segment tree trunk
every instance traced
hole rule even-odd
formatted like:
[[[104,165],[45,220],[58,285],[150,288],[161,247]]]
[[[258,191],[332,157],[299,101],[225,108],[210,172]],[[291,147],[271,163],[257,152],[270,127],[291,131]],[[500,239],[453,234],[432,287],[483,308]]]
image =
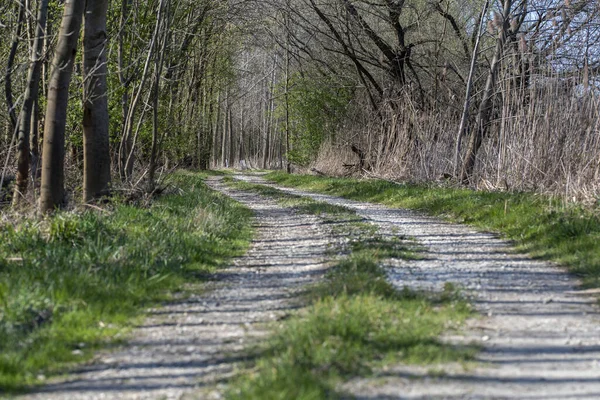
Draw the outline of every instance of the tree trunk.
[[[163,16],[162,1],[158,8],[156,23],[152,37],[137,91],[129,107],[127,117],[124,124],[124,131],[120,147],[120,156],[119,161],[121,164],[118,169],[124,174],[122,178],[128,181],[131,177],[133,172],[133,165],[135,145],[135,137],[132,138],[135,113],[143,92],[149,73],[150,65],[155,53],[159,30]],[[141,119],[138,124],[138,132],[134,135],[137,136],[141,123]]]
[[[65,152],[64,141],[69,93],[69,89],[81,26],[85,0],[66,0],[60,29],[58,42],[54,56],[49,84],[44,134],[42,168],[42,174],[40,198],[40,213],[47,213],[62,205],[64,198],[64,158]]]
[[[207,139],[207,145],[211,147],[204,153],[205,159],[202,163],[205,169],[211,169],[211,157],[214,161],[214,157],[213,155],[216,151],[216,134],[213,127],[214,113],[213,90],[213,83],[211,82],[208,92],[208,96],[205,100],[206,104],[208,108],[208,115],[204,117],[205,121],[208,138]]]
[[[37,134],[31,136],[31,131],[37,125],[36,108],[35,106],[38,98],[42,61],[42,55],[45,29],[47,18],[48,4],[48,0],[41,0],[38,11],[34,43],[28,75],[28,85],[25,93],[23,106],[20,115],[19,120],[18,141],[17,145],[18,151],[18,160],[15,192],[13,198],[14,204],[17,205],[27,192],[30,163],[30,149],[35,157],[32,175],[36,177],[37,161]]]
[[[503,7],[503,23],[497,41],[495,50],[488,74],[480,105],[476,117],[475,126],[470,135],[469,142],[461,170],[460,180],[464,183],[469,183],[472,177],[477,156],[483,140],[489,130],[489,126],[492,108],[493,96],[495,92],[495,86],[500,68],[504,48],[510,29],[510,19],[509,17],[513,0],[504,0]]]
[[[163,36],[159,54],[155,61],[155,72],[153,86],[153,129],[149,170],[148,181],[148,189],[151,193],[155,188],[155,181],[156,161],[158,149],[159,114],[159,105],[160,83],[161,73],[163,66],[168,38],[169,20],[169,0],[161,0],[159,6],[163,12],[159,11],[159,17],[166,13],[167,15],[165,21],[159,20],[157,24],[158,30],[160,33],[160,27],[163,26]]]
[[[286,165],[286,171],[289,175],[291,172],[291,164],[289,159],[290,145],[290,128],[289,105],[290,69],[290,52],[289,48],[290,44],[290,36],[289,31],[286,36],[286,50],[285,73],[285,86],[284,90],[285,112],[285,137],[286,147],[285,151]],[[286,19],[286,26],[287,24],[287,17]]]
[[[480,22],[478,26],[478,32],[472,55],[467,84],[464,104],[456,140],[454,160],[454,176],[456,177],[458,173],[462,139],[465,129],[469,114],[472,88],[473,86],[474,74],[478,57],[480,40],[482,36],[482,28],[485,15],[489,4],[489,0],[486,1],[483,8],[481,14]]]
[[[34,189],[39,187],[40,169],[39,140],[39,127],[40,123],[39,114],[39,97],[34,100],[31,118],[30,141],[31,168],[31,172]]]
[[[108,192],[111,180],[109,137],[109,120],[107,92],[107,40],[106,23],[108,4],[108,0],[87,0],[85,10],[83,69],[84,73],[83,129],[84,159],[83,201],[88,202]]]
[[[240,114],[239,119],[240,117],[239,126],[239,140],[238,155],[238,159],[240,163],[241,164],[241,161],[244,160],[244,164],[246,163],[245,159],[244,148],[244,111],[243,104],[240,104]],[[244,166],[240,165],[241,168],[244,169]]]
[[[118,71],[119,81],[123,89],[121,97],[121,112],[122,118],[121,135],[125,139],[126,128],[126,124],[129,112],[129,94],[131,77],[126,77],[125,70],[129,64],[130,60],[125,61],[125,44],[126,26],[128,22],[130,9],[129,4],[130,0],[121,0],[121,9],[120,24],[118,38]],[[131,137],[128,137],[127,140],[123,139],[120,145],[117,157],[117,163],[120,177],[123,179],[126,175],[125,168],[126,159],[131,147]]]
[[[229,95],[226,89],[225,100],[225,108],[223,114],[223,126],[221,146],[221,168],[228,168],[227,151],[227,136],[228,120],[227,120],[229,105]]]
[[[233,122],[232,107],[230,104],[228,107],[228,145],[229,143],[228,149],[229,167],[234,169],[235,161],[235,133],[233,127]]]
[[[270,129],[268,111],[270,108],[270,103],[267,103],[267,110],[265,113],[264,132],[264,136],[262,152],[262,164],[261,162],[262,169],[267,169],[269,164],[269,158],[270,136]]]
[[[12,89],[12,76],[16,54],[25,17],[25,1],[20,1],[19,4],[17,24],[13,35],[5,72],[5,90],[6,102],[8,109],[8,113],[11,125],[11,131],[14,136],[17,128],[17,115],[14,104]]]
[[[221,94],[218,90],[216,101],[216,110],[214,114],[213,121],[211,121],[213,124],[212,135],[213,133],[213,150],[212,148],[213,156],[213,168],[217,168],[219,160],[219,140],[218,142],[219,134],[221,107],[220,102]]]

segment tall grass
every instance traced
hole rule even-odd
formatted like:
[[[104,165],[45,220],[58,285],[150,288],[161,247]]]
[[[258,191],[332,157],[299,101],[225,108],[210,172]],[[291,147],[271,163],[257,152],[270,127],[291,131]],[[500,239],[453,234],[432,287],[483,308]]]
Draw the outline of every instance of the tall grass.
[[[558,67],[548,61],[526,67],[531,69],[526,79],[513,70],[515,59],[524,64],[539,56],[532,53],[517,51],[511,48],[506,49],[500,79],[495,88],[492,117],[486,125],[489,129],[478,154],[474,174],[471,180],[473,188],[531,191],[562,196],[565,200],[595,202],[600,198],[600,94],[597,75],[580,68],[583,61],[572,58],[574,65]],[[369,172],[381,177],[419,182],[436,181],[455,173],[454,157],[464,92],[463,86],[455,82],[457,86],[438,92],[425,108],[409,95],[386,99],[393,107],[382,107],[377,114],[369,110],[366,97],[357,97],[348,118],[332,140],[323,147],[313,166],[324,173],[339,176],[352,171],[343,166],[358,163],[358,157],[350,151],[350,145],[355,144],[368,154]],[[469,126],[472,130],[479,100],[480,86],[484,81],[487,65],[483,63],[478,68],[480,76],[471,105]],[[463,136],[460,157],[464,156],[467,138]]]
[[[60,372],[70,363],[81,360],[94,349],[122,336],[124,331],[135,323],[143,307],[183,289],[186,283],[198,282],[233,256],[243,253],[251,234],[249,210],[221,195],[210,191],[196,174],[178,173],[170,181],[180,192],[163,196],[147,208],[117,203],[107,213],[87,212],[82,214],[62,212],[44,220],[25,219],[0,224],[0,366],[0,391],[17,390],[35,382],[44,375]]]

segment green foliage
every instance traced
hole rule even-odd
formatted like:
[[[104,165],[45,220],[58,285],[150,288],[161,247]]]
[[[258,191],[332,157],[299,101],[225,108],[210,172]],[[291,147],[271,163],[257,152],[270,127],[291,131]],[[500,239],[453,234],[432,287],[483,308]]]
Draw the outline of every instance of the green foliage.
[[[288,156],[291,162],[301,165],[306,165],[314,159],[324,141],[328,139],[333,139],[337,128],[344,118],[353,95],[352,86],[336,77],[328,76],[318,76],[302,75],[298,73],[290,77],[290,87],[288,93],[288,107],[290,126],[290,148]],[[285,102],[281,101],[277,106],[276,112],[279,117],[285,116]],[[278,91],[283,92],[284,88],[280,87]]]
[[[354,212],[339,206],[333,209],[333,215],[325,216],[348,221],[340,227],[351,237],[349,248],[351,253],[328,272],[325,281],[310,288],[307,295],[311,305],[279,326],[261,355],[252,367],[233,382],[227,394],[228,399],[329,399],[342,397],[335,389],[337,383],[353,376],[369,374],[376,365],[393,362],[426,364],[453,361],[469,361],[477,349],[470,347],[460,349],[438,341],[437,337],[450,326],[458,326],[470,313],[470,307],[456,296],[451,285],[438,297],[406,290],[398,291],[386,279],[385,271],[379,264],[388,257],[414,257],[414,253],[403,240],[388,240],[374,233],[372,226],[356,220]],[[285,199],[288,195],[271,188],[260,189],[254,185],[251,189],[271,194],[281,201],[298,200],[298,196]],[[320,210],[320,203],[302,197],[301,208],[315,203],[305,211]]]
[[[499,232],[516,243],[520,250],[528,252],[534,256],[559,262],[568,266],[572,272],[583,278],[587,287],[600,287],[600,219],[596,210],[584,209],[578,206],[564,206],[558,200],[544,196],[526,193],[487,192],[464,189],[434,187],[406,184],[396,184],[385,181],[346,179],[291,175],[275,173],[268,177],[281,184],[358,200],[380,203],[390,206],[417,209],[455,221]]]
[[[369,294],[352,296],[328,297],[317,301],[302,314],[285,323],[273,338],[268,353],[258,361],[255,369],[237,381],[228,394],[229,399],[329,399],[342,397],[335,391],[335,383],[341,379],[369,373],[374,362],[391,360],[423,364],[446,361],[467,360],[472,356],[474,349],[457,349],[440,343],[436,338],[444,329],[449,319],[460,320],[468,313],[446,305],[440,308],[425,300],[408,298],[400,301],[391,301]]]
[[[159,199],[148,209],[118,203],[109,213],[61,213],[42,221],[28,220],[0,225],[0,324],[0,390],[15,390],[36,382],[36,375],[60,372],[68,363],[81,360],[94,349],[121,336],[145,307],[152,302],[163,299],[171,292],[181,290],[183,283],[198,282],[208,273],[223,265],[231,257],[243,253],[250,236],[250,211],[225,197],[209,190],[198,175],[178,173],[169,182],[179,188],[183,193],[167,195]]]

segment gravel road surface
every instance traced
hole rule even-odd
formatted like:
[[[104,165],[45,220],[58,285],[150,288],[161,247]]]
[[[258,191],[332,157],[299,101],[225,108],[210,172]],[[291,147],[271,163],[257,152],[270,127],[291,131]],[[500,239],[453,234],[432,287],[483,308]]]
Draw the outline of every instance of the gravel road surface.
[[[244,358],[244,349],[266,334],[265,323],[276,320],[298,306],[297,296],[302,287],[322,275],[327,266],[325,253],[333,240],[327,229],[316,217],[296,214],[290,209],[255,194],[231,189],[217,180],[210,180],[208,184],[252,209],[255,213],[256,237],[246,255],[235,260],[234,265],[218,274],[213,282],[199,286],[199,293],[181,301],[169,303],[158,309],[150,310],[148,319],[131,333],[131,341],[116,352],[100,354],[92,364],[74,372],[68,378],[43,386],[39,392],[23,397],[31,400],[124,399],[190,399],[219,398],[219,383],[231,376],[237,363]]]
[[[473,303],[480,315],[469,320],[464,330],[447,335],[442,339],[458,344],[477,343],[483,347],[474,364],[420,367],[401,365],[387,365],[371,377],[353,379],[339,387],[352,399],[600,399],[600,311],[594,294],[579,289],[579,282],[563,269],[516,252],[509,243],[493,235],[410,211],[285,188],[268,183],[258,175],[236,175],[237,179],[278,188],[287,192],[350,208],[379,227],[381,234],[412,236],[424,249],[425,258],[415,261],[393,260],[388,265],[388,277],[395,286],[438,291],[448,283],[458,286]],[[215,178],[207,184],[255,210],[257,235],[246,255],[237,259],[232,267],[223,271],[198,294],[151,311],[145,323],[133,332],[131,341],[119,351],[99,355],[93,363],[62,380],[46,386],[25,399],[179,399],[218,398],[222,382],[230,377],[249,344],[265,336],[265,322],[276,320],[298,305],[297,296],[303,285],[318,279],[326,268],[326,250],[338,241],[316,217],[298,214],[258,195],[229,188]]]
[[[459,366],[440,366],[432,375],[429,367],[389,366],[372,378],[356,379],[344,385],[345,391],[359,399],[600,399],[600,317],[597,296],[579,289],[579,282],[561,268],[515,252],[509,243],[492,234],[479,232],[466,226],[449,223],[415,212],[270,185],[287,192],[354,209],[360,215],[378,225],[383,233],[413,236],[426,250],[425,259],[417,261],[397,261],[389,266],[389,279],[395,286],[439,290],[448,282],[460,287],[472,300],[481,317],[470,320],[464,333],[444,338],[455,343],[479,343],[483,349],[477,358],[477,365],[466,368]],[[265,184],[264,180],[257,176],[241,175],[237,179]]]

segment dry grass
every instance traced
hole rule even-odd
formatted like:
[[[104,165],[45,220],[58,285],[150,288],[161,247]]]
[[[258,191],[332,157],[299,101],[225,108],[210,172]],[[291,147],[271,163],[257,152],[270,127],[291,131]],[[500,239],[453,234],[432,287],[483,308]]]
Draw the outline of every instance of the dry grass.
[[[543,76],[524,90],[515,88],[511,78],[502,80],[495,98],[495,114],[491,122],[490,130],[479,152],[473,180],[475,186],[482,189],[528,191],[557,195],[570,202],[596,202],[600,194],[600,98],[589,92],[584,96],[579,77],[564,78]],[[368,152],[373,174],[380,177],[417,182],[436,181],[454,172],[454,150],[460,117],[457,100],[454,105],[444,104],[430,110],[417,110],[412,101],[399,101],[396,110],[388,109],[382,120],[366,111],[364,105],[357,105],[351,121],[339,132],[336,143],[328,143],[314,163],[316,168],[334,176],[345,175],[343,164],[356,163],[358,159],[349,149],[351,144],[356,144]],[[471,112],[476,109],[476,99]]]

